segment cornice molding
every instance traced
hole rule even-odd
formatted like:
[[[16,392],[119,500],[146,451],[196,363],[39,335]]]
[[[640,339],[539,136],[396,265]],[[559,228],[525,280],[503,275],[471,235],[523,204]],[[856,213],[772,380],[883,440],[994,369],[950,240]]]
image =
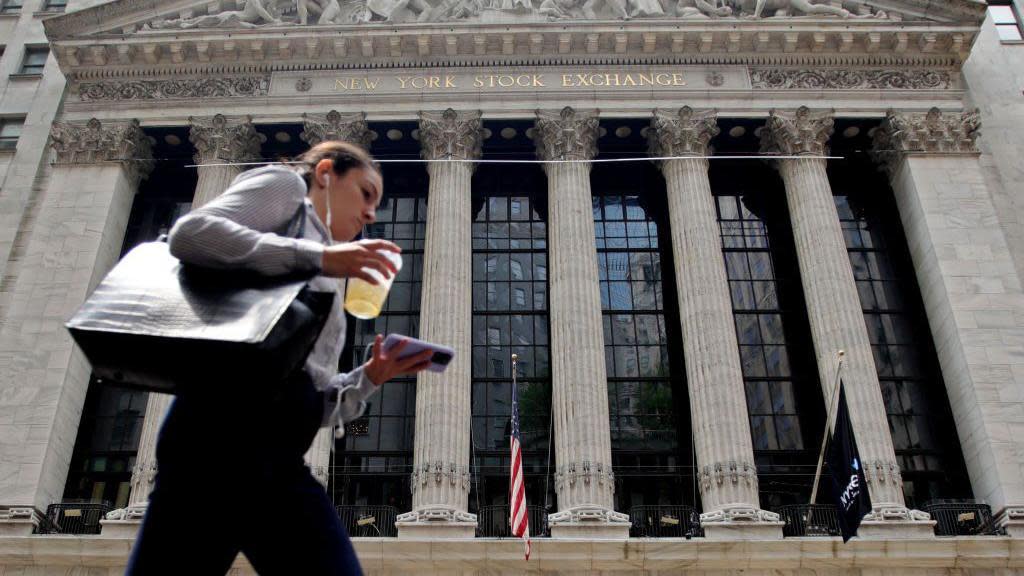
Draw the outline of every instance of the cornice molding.
[[[888,22],[767,19],[729,23],[720,21],[682,21],[581,22],[570,28],[556,22],[497,26],[457,24],[446,26],[339,27],[327,29],[190,30],[173,33],[121,35],[87,38],[52,39],[55,54],[66,77],[82,80],[104,77],[145,77],[192,73],[237,74],[287,70],[480,66],[495,65],[655,64],[745,64],[768,67],[823,67],[854,66],[886,68],[892,66],[958,68],[967,57],[978,30],[976,26],[946,25],[920,25]]]
[[[420,112],[419,135],[422,149],[421,153],[422,157],[429,160],[444,159],[475,160],[481,156],[483,133],[481,112],[457,112],[450,108],[442,112]]]
[[[910,155],[920,155],[979,154],[977,139],[981,133],[980,113],[977,109],[956,113],[943,113],[936,107],[925,113],[902,113],[890,110],[880,126],[873,131],[872,156],[886,169],[892,171],[903,157]]]

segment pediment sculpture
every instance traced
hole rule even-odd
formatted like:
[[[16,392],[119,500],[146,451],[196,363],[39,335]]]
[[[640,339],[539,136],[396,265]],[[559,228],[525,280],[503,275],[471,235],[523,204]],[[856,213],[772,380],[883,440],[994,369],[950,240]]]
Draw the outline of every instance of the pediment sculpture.
[[[201,15],[174,15],[150,20],[142,30],[233,28],[245,28],[385,22],[389,23],[458,21],[504,22],[573,19],[614,19],[627,20],[637,18],[717,19],[724,18],[751,19],[785,17],[886,18],[900,19],[899,14],[891,14],[864,0],[844,0],[837,2],[826,0],[239,0],[232,8]]]

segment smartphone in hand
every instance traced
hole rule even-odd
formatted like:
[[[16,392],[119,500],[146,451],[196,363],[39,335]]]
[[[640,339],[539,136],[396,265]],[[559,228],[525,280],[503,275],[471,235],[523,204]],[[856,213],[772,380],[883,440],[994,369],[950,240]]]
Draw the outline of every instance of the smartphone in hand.
[[[431,359],[431,363],[427,370],[433,372],[439,373],[444,372],[453,359],[455,354],[452,348],[397,334],[390,334],[386,338],[383,344],[383,351],[388,352],[401,341],[408,341],[408,343],[402,351],[402,358],[416,355],[425,350],[430,350],[434,353]]]

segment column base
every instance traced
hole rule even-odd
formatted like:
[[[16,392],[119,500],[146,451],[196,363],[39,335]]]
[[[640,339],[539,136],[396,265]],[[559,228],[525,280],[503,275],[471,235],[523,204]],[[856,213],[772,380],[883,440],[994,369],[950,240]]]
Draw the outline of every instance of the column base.
[[[994,519],[995,525],[1005,530],[1006,534],[1011,537],[1018,538],[1024,538],[1024,507],[1016,506],[1008,506],[998,513]]]
[[[112,511],[106,514],[104,519],[100,520],[102,537],[123,538],[134,538],[138,531],[147,508],[147,503],[130,506]]]
[[[33,534],[43,519],[43,515],[33,507],[24,507],[12,506],[0,510],[0,536],[25,536]]]
[[[563,510],[548,516],[548,522],[552,539],[585,539],[618,540],[628,539],[631,524],[628,516],[624,514],[600,507],[580,507],[567,510]]]
[[[474,538],[477,526],[477,519],[475,515],[448,507],[423,508],[399,515],[396,520],[396,525],[399,539],[461,539]]]
[[[783,536],[783,530],[784,522],[780,522],[780,516],[776,513],[748,506],[726,506],[718,510],[702,514],[700,518],[701,526],[704,531],[705,539],[710,540],[740,541],[745,540],[781,540]]]
[[[927,513],[900,506],[885,507],[875,507],[872,512],[865,516],[857,532],[858,538],[876,540],[925,539],[931,539],[935,538],[934,528],[936,524]]]

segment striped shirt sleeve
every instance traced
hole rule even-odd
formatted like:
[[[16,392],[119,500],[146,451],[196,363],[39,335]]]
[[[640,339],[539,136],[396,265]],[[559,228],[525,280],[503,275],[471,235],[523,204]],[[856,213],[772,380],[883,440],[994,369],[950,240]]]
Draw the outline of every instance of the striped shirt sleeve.
[[[168,236],[170,253],[183,262],[209,268],[250,270],[266,276],[285,275],[294,272],[320,271],[324,245],[313,240],[283,236],[276,234],[290,222],[304,201],[307,187],[299,175],[284,166],[269,166],[240,174],[222,195],[178,220]]]

